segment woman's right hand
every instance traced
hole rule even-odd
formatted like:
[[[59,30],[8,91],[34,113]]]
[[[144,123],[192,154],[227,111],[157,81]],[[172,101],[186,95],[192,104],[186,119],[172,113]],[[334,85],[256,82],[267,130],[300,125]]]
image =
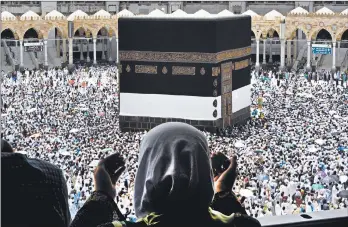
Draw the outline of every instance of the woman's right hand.
[[[233,186],[237,176],[237,156],[233,156],[229,161],[230,161],[230,164],[226,170],[219,176],[218,177],[215,182],[215,193],[221,192],[224,191],[232,191]]]

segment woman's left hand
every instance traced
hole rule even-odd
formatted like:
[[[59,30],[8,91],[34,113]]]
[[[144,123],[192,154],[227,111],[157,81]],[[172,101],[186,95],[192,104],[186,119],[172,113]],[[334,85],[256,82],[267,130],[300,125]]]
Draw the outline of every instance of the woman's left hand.
[[[123,159],[120,155],[119,153],[116,153],[111,155],[100,161],[94,172],[95,188],[96,191],[101,191],[107,194],[112,198],[114,199],[116,195],[116,192],[115,185],[120,176],[125,169],[125,164]]]

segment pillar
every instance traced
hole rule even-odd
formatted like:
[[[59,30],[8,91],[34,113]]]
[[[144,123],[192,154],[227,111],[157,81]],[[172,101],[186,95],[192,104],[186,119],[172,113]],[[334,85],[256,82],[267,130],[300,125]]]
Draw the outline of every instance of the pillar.
[[[311,41],[307,41],[307,69],[309,70],[311,67],[311,63],[310,65],[311,61]]]
[[[285,40],[281,40],[281,51],[280,60],[280,64],[281,68],[284,68],[285,64]]]
[[[336,42],[331,43],[333,44],[332,47],[333,52],[332,53],[333,58],[332,59],[332,68],[335,69],[336,69]]]
[[[19,56],[18,55],[18,43],[17,42],[19,41],[15,40],[15,53],[16,53],[15,57]],[[17,62],[18,62],[15,58],[17,64]]]
[[[287,40],[287,65],[290,66],[291,64],[291,59],[292,61],[291,56],[291,40]]]
[[[267,39],[264,39],[263,42],[263,64],[266,64],[266,45]]]
[[[73,63],[73,38],[69,38],[69,64],[72,65]]]
[[[62,52],[63,56],[63,62],[65,63],[67,61],[66,54],[66,39],[64,39],[62,40],[63,44],[63,54]]]
[[[83,40],[81,39],[79,40],[80,44],[80,61],[83,61],[84,60],[83,51]]]
[[[113,61],[112,60],[112,37],[109,37],[109,46],[108,44],[109,48],[108,50],[109,62]]]
[[[299,41],[295,40],[294,42],[293,49],[293,61],[294,63],[297,59],[297,42]]]
[[[97,42],[96,38],[93,38],[93,64],[97,64],[96,57],[96,42]]]
[[[103,37],[101,41],[102,45],[102,60],[105,60],[105,40]]]
[[[61,50],[60,45],[60,39],[57,39],[56,41],[56,45],[57,57],[60,58],[60,48]]]
[[[48,57],[47,53],[48,55],[47,50],[47,39],[45,39],[44,42],[44,66],[46,66],[47,68],[48,64]]]
[[[23,67],[23,40],[18,41],[20,42],[20,66]]]
[[[90,54],[89,50],[90,40],[91,39],[87,38],[87,62],[90,62]]]
[[[340,47],[341,41],[339,41],[337,42],[338,48],[337,55],[337,59],[339,62],[338,61],[340,67],[342,62],[340,62]]]
[[[119,63],[119,41],[117,36],[116,39],[116,63]]]
[[[269,51],[270,51],[269,56],[269,63],[272,63],[273,62],[272,55],[272,44],[273,38],[270,38],[270,42]]]
[[[258,39],[256,39],[256,67],[259,67],[260,63],[259,62],[259,46],[260,40]]]

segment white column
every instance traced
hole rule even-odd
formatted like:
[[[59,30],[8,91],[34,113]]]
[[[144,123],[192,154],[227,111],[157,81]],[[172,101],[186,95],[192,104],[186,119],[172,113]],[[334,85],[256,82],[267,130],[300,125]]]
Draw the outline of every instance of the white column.
[[[20,40],[20,66],[23,66],[23,40]]]
[[[297,59],[297,42],[299,41],[295,40],[294,43],[293,47],[294,45],[293,52],[293,61],[294,63]]]
[[[281,60],[280,64],[282,68],[283,67],[285,66],[285,40],[281,40],[281,51],[280,62]]]
[[[332,49],[333,50],[332,54],[333,58],[332,63],[332,68],[335,69],[336,67],[336,42],[331,43],[333,44]]]
[[[62,52],[63,58],[63,62],[65,63],[67,61],[66,54],[66,39],[64,39],[62,40],[63,44],[63,54]]]
[[[47,66],[48,66],[48,58],[47,53],[48,55],[47,50],[47,40],[44,40],[44,52],[45,50],[44,55],[44,65]]]
[[[83,51],[83,40],[81,39],[79,40],[80,44],[80,60],[83,61],[84,60]]]
[[[273,38],[270,38],[270,48],[269,46],[270,51],[269,56],[269,63],[272,63],[273,62],[272,53],[272,44]]]
[[[96,38],[93,38],[93,64],[97,64],[96,57],[96,40],[97,42]]]
[[[340,67],[342,62],[340,62],[340,47],[341,41],[338,41],[337,44],[338,46],[337,59],[339,62],[338,63]]]
[[[91,39],[87,38],[87,62],[90,62],[90,54],[89,50],[90,40]]]
[[[56,45],[57,57],[60,58],[60,48],[61,50],[60,45],[60,40],[57,39],[56,41]]]
[[[109,48],[108,50],[109,62],[113,61],[112,60],[112,56],[111,58],[112,54],[112,37],[109,37],[109,46],[108,44]]]
[[[117,36],[116,39],[116,63],[119,63],[119,41]]]
[[[311,61],[311,41],[307,41],[307,67],[308,69],[311,67],[311,63],[310,65]]]
[[[288,66],[291,65],[291,41],[289,40],[287,40],[287,61],[286,61]]]
[[[267,39],[264,39],[263,42],[263,64],[266,64],[266,45]]]
[[[69,38],[69,64],[73,64],[73,38]]]
[[[102,60],[105,60],[105,38],[103,37],[101,41],[102,45]]]
[[[259,67],[260,63],[259,62],[259,53],[260,55],[259,50],[259,46],[260,40],[258,39],[256,39],[256,67]]]
[[[18,43],[16,42],[18,42],[16,39],[15,44],[15,50],[16,56],[15,56],[17,59],[18,55]],[[16,58],[15,61],[16,59],[16,64],[18,62]]]

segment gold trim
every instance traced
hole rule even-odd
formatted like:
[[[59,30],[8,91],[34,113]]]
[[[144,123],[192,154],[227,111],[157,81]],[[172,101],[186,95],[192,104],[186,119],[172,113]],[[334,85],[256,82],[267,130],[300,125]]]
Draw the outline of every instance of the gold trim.
[[[231,80],[232,78],[233,63],[231,62],[227,62],[222,64],[221,65],[221,81],[223,82],[227,80]]]
[[[119,56],[121,61],[131,61],[154,62],[174,62],[197,63],[219,63],[223,61],[245,57],[251,55],[251,47],[242,47],[244,48],[234,49],[228,50],[217,53],[209,53],[187,52],[161,52],[139,51],[120,51]]]
[[[214,79],[213,82],[213,86],[216,87],[217,87],[217,79]]]
[[[239,70],[245,68],[249,66],[250,61],[249,59],[245,59],[245,60],[237,62],[235,62],[235,70]]]
[[[132,70],[131,69],[129,65],[127,65],[126,70],[128,73]]]
[[[215,77],[219,76],[220,72],[220,67],[212,67],[212,76]]]
[[[221,62],[227,60],[239,58],[251,55],[252,51],[251,47],[250,46],[248,47],[242,48],[230,50],[225,51],[217,53],[216,59],[216,63]]]
[[[165,65],[162,69],[162,73],[165,74],[167,74],[168,71]]]
[[[195,75],[195,67],[191,67],[179,66],[173,66],[172,69],[172,75]]]
[[[205,74],[205,70],[203,66],[200,71],[201,75],[204,75]]]
[[[139,73],[152,74],[157,74],[157,66],[147,65],[135,65],[135,73]]]

